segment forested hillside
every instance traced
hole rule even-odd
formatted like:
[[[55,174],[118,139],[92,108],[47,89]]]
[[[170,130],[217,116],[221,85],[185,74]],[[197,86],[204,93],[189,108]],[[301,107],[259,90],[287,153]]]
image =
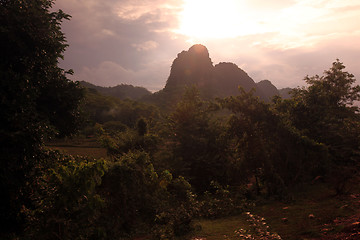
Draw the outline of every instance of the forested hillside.
[[[268,98],[278,90],[267,80],[257,84],[242,70],[232,63],[223,63],[213,66],[207,49],[199,44],[179,54],[173,63],[168,80],[163,90],[138,100],[121,99],[96,88],[85,88],[67,78],[71,72],[59,68],[58,63],[67,45],[60,27],[61,22],[69,18],[63,11],[51,12],[52,0],[30,1],[0,1],[0,21],[6,23],[1,28],[1,62],[0,143],[1,239],[194,239],[199,229],[195,222],[245,214],[251,223],[246,223],[230,236],[220,236],[224,239],[280,239],[283,232],[291,239],[308,238],[326,239],[326,232],[350,234],[356,240],[359,236],[359,222],[355,219],[350,230],[345,227],[318,231],[316,236],[309,229],[311,224],[305,225],[305,220],[294,224],[302,227],[299,233],[271,229],[264,218],[255,214],[274,214],[274,209],[264,209],[264,203],[272,201],[279,205],[302,203],[298,193],[315,187],[332,192],[331,199],[358,199],[360,192],[353,180],[359,179],[360,141],[360,121],[359,108],[352,103],[360,100],[360,88],[352,74],[347,72],[344,64],[339,60],[334,61],[322,76],[305,77],[306,87],[292,89],[288,99],[277,96]],[[55,139],[83,141],[91,138],[98,146],[106,149],[106,156],[95,158],[86,155],[72,155],[53,149],[48,143]],[[308,218],[320,225],[333,223],[340,215],[330,215],[335,211],[329,207],[322,220],[311,213]],[[342,217],[358,214],[360,207],[340,205]],[[277,217],[287,229],[292,225],[288,218]]]
[[[136,100],[140,99],[151,94],[151,92],[146,89],[142,87],[135,87],[131,85],[124,84],[118,85],[114,87],[102,87],[89,83],[85,81],[80,81],[80,85],[86,88],[93,89],[104,95],[106,95],[116,97],[120,99],[127,99],[125,98]]]

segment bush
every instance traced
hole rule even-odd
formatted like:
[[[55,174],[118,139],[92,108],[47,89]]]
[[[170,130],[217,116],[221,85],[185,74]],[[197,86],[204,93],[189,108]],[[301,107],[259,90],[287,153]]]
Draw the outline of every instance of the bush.
[[[107,234],[107,238],[115,238],[147,233],[152,232],[155,239],[170,239],[177,235],[185,234],[191,230],[191,222],[196,212],[195,203],[195,196],[190,192],[191,186],[183,177],[173,178],[170,172],[165,171],[159,175],[154,169],[149,155],[142,151],[130,151],[122,156],[115,163],[109,163],[109,167],[103,178],[103,182],[100,188],[101,194],[105,199],[107,208],[103,211],[101,223]]]
[[[49,239],[53,238],[64,239],[87,239],[94,235],[98,235],[98,230],[96,223],[98,217],[103,206],[103,201],[96,192],[96,188],[101,182],[101,178],[105,170],[105,164],[103,160],[95,161],[90,161],[84,158],[63,155],[55,151],[44,152],[43,157],[49,158],[45,161],[53,162],[53,166],[45,170],[42,176],[35,180],[34,183],[32,198],[34,209],[23,208],[29,223],[27,227],[26,236],[35,239]]]
[[[225,216],[234,215],[244,211],[246,207],[246,200],[242,194],[236,193],[230,191],[228,186],[224,187],[216,182],[212,181],[211,184],[211,190],[207,191],[203,194],[201,203],[200,212],[200,216],[208,218],[217,218]]]

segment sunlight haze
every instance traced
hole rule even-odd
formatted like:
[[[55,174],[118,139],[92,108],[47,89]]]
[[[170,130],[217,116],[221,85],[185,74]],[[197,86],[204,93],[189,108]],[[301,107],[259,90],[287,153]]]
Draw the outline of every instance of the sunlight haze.
[[[278,0],[274,1],[252,0],[151,0],[111,0],[107,1],[91,0],[57,0],[56,6],[72,16],[71,20],[64,22],[62,26],[70,46],[65,53],[65,60],[60,63],[65,68],[72,68],[75,72],[73,80],[83,80],[102,86],[113,86],[123,83],[146,87],[153,92],[163,88],[169,75],[171,63],[181,51],[186,50],[194,44],[200,43],[207,47],[214,65],[220,62],[233,62],[249,74],[256,82],[267,79],[279,88],[305,85],[303,79],[306,75],[322,74],[338,57],[345,64],[346,70],[354,74],[358,80],[360,76],[360,44],[360,22],[357,18],[360,14],[360,0],[339,1],[335,0]]]

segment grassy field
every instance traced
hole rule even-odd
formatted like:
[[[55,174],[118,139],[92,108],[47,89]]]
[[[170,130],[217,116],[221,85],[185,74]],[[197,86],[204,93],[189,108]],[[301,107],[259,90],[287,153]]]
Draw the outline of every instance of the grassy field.
[[[354,188],[352,193],[342,196],[335,196],[335,191],[322,182],[321,184],[312,185],[303,190],[298,191],[294,196],[294,200],[288,203],[279,201],[271,200],[261,202],[257,204],[251,212],[265,218],[272,232],[278,233],[282,238],[287,240],[324,239],[360,239],[360,196],[358,188]],[[197,231],[194,238],[210,240],[239,239],[234,237],[234,231],[241,228],[248,229],[249,225],[244,214],[239,216],[230,217],[213,220],[200,220],[196,223],[201,226],[201,230]]]
[[[54,150],[58,150],[63,153],[73,155],[87,156],[95,158],[105,158],[107,157],[107,153],[105,148],[101,147],[99,143],[97,142],[95,138],[86,138],[82,139],[77,139],[59,140],[53,141],[46,144],[47,147]]]

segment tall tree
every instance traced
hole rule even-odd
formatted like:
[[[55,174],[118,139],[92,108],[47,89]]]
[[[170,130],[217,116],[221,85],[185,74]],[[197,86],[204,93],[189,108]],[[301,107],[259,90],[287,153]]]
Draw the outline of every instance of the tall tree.
[[[231,147],[234,153],[234,164],[233,170],[238,170],[237,175],[243,178],[246,178],[255,176],[258,190],[259,190],[259,181],[262,180],[268,194],[283,194],[287,187],[304,180],[310,175],[316,174],[322,170],[322,163],[326,162],[326,149],[321,145],[302,135],[287,119],[272,108],[272,105],[260,101],[258,97],[253,96],[253,91],[247,92],[241,89],[241,94],[235,97],[230,97],[220,100],[222,107],[232,112],[228,124],[229,137],[233,139]]]
[[[32,181],[35,167],[39,164],[38,154],[45,137],[49,134],[69,135],[76,129],[79,118],[78,106],[83,94],[77,83],[70,81],[66,76],[66,72],[58,66],[58,60],[63,57],[63,52],[67,46],[64,35],[61,31],[61,23],[63,19],[69,19],[70,16],[61,11],[51,12],[54,0],[0,0],[0,50],[1,54],[0,61],[0,136],[0,190],[2,194],[0,206],[1,228],[1,233],[20,231],[22,227],[22,218],[20,209],[25,205],[30,205],[29,196],[29,187]]]
[[[325,71],[323,76],[306,77],[305,80],[309,86],[306,88],[297,88],[292,93],[293,96],[291,100],[285,100],[280,104],[278,104],[278,108],[288,113],[294,124],[298,129],[302,130],[304,134],[317,141],[328,145],[332,156],[336,163],[347,164],[356,161],[360,155],[360,121],[359,108],[353,105],[354,102],[360,100],[360,85],[354,85],[355,81],[354,75],[345,71],[345,66],[337,59],[332,65],[330,69]]]
[[[226,181],[225,173],[227,165],[226,158],[226,141],[221,141],[220,136],[221,130],[221,126],[212,120],[211,109],[207,103],[201,100],[198,89],[195,87],[186,88],[183,98],[178,104],[174,111],[170,116],[170,137],[169,141],[174,155],[174,163],[175,173],[179,174],[188,178],[191,184],[200,192],[208,189],[212,180],[222,183]]]

